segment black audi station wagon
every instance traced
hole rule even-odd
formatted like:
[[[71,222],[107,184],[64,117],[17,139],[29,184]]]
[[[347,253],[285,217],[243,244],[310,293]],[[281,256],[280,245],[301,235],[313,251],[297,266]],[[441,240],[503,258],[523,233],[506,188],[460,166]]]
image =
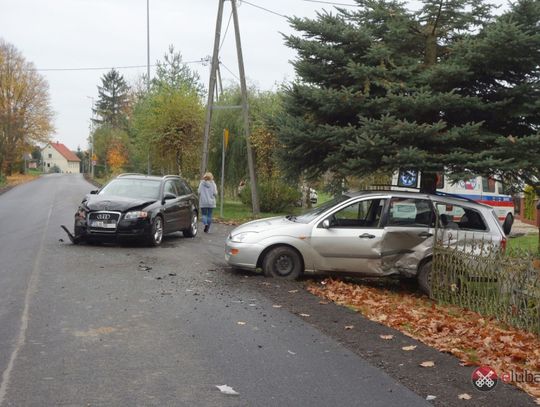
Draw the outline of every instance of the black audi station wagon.
[[[75,215],[75,224],[74,229],[76,238],[80,240],[113,240],[121,238],[142,240],[153,246],[160,245],[164,234],[182,231],[185,237],[193,237],[197,234],[198,214],[199,207],[198,198],[185,180],[178,176],[170,175],[161,177],[157,176],[148,176],[141,174],[121,174],[101,188],[85,196]]]

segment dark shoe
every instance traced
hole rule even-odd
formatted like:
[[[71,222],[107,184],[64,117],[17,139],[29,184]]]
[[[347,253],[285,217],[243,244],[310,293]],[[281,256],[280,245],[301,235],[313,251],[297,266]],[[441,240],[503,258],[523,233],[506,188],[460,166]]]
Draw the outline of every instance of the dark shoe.
[[[204,228],[204,232],[207,233],[208,233],[209,229],[209,225],[205,225]]]

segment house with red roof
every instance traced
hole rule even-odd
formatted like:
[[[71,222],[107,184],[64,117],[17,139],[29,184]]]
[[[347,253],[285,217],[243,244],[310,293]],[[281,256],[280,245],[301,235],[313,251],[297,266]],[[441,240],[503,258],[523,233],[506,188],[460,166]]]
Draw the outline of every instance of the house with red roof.
[[[80,173],[80,159],[70,150],[63,144],[58,142],[53,142],[48,144],[42,149],[43,171],[47,172],[76,173]]]

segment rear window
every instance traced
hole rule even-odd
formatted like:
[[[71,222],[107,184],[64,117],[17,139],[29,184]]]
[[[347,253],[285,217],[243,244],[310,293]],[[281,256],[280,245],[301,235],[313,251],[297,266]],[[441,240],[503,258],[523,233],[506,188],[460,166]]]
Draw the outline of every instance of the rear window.
[[[430,201],[424,199],[404,198],[391,198],[387,222],[387,226],[419,227],[434,226],[434,215]]]

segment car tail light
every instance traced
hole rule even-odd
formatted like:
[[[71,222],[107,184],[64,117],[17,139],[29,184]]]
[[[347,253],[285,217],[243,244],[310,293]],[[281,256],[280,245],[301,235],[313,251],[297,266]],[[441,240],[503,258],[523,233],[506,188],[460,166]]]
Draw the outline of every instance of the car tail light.
[[[504,253],[506,250],[507,244],[507,240],[506,238],[502,238],[501,242],[500,243],[501,251]]]

